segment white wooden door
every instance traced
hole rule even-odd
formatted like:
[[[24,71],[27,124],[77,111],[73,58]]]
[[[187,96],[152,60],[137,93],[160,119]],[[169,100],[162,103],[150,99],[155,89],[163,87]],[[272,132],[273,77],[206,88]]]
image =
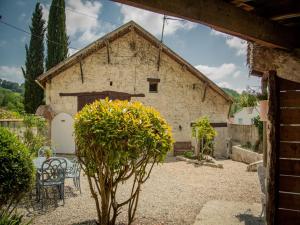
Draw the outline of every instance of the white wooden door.
[[[74,122],[73,118],[69,114],[63,113],[59,113],[59,114],[55,116],[51,123],[51,143],[56,149],[57,153],[61,153],[74,154],[75,152],[74,128],[73,126]]]

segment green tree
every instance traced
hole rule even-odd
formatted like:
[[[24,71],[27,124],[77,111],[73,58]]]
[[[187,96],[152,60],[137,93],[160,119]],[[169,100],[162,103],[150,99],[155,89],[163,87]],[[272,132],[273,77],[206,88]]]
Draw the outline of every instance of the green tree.
[[[239,105],[242,107],[253,107],[257,106],[257,100],[256,96],[252,93],[251,92],[243,91],[243,92],[240,97],[239,101]]]
[[[239,100],[241,95],[236,91],[232,89],[226,88],[222,88],[226,93],[232,97],[233,101],[233,103],[230,109],[230,116],[232,116],[238,111],[242,108],[241,107],[239,103]]]
[[[21,113],[23,113],[24,112],[23,97],[20,93],[17,93],[10,90],[6,89],[0,87],[0,108],[16,112]]]
[[[26,55],[25,70],[23,67],[22,69],[25,80],[25,86],[24,101],[25,111],[28,113],[35,113],[35,112],[39,105],[41,105],[43,101],[43,90],[35,81],[38,76],[44,72],[44,44],[45,22],[42,18],[42,8],[39,2],[35,5],[35,10],[32,16],[32,25],[30,26],[31,36],[29,47],[27,45],[25,46],[26,50]]]
[[[47,42],[47,53],[48,51],[46,62],[46,69],[48,70],[56,65],[67,57],[68,51],[68,39],[66,31],[66,27],[65,4],[65,0],[53,0],[50,8],[49,15],[48,23]]]

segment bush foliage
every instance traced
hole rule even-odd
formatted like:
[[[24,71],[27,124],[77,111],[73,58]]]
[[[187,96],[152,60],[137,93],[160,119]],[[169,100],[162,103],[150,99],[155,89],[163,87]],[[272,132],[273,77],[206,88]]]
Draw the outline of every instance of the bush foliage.
[[[46,144],[47,144],[47,124],[45,119],[44,118],[28,114],[26,114],[23,118],[23,122],[25,126],[25,131],[23,135],[23,142],[27,147],[29,149],[32,156],[37,156],[38,152],[39,149]],[[34,132],[34,128],[37,128],[36,132]]]
[[[78,148],[76,154],[88,177],[90,188],[92,195],[95,199],[99,222],[101,224],[114,224],[122,206],[128,205],[128,223],[131,224],[133,220],[137,206],[141,186],[148,178],[155,163],[162,162],[172,145],[172,140],[170,128],[157,111],[150,107],[146,107],[137,102],[131,103],[124,101],[97,101],[90,105],[85,106],[75,117],[75,129],[76,143]],[[121,202],[117,201],[116,196],[117,190],[119,183],[127,180],[132,177],[133,184],[131,193],[127,200]]]
[[[19,202],[26,192],[27,193],[30,189],[34,180],[34,170],[32,161],[29,154],[28,150],[19,140],[16,136],[4,128],[0,127],[0,211],[9,211],[11,205],[13,209],[13,206]]]
[[[213,141],[217,133],[213,127],[212,127],[208,118],[206,117],[201,117],[193,124],[192,129],[192,136],[196,138],[196,140],[199,144],[200,149],[197,149],[196,155],[200,160],[203,159],[203,154],[213,155]]]

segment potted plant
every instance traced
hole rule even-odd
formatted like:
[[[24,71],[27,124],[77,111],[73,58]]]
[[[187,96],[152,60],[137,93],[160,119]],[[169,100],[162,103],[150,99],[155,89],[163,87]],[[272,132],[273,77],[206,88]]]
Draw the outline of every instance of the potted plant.
[[[267,121],[268,109],[268,93],[266,92],[261,93],[257,94],[257,98],[259,102],[259,106],[260,110],[259,109],[260,115],[260,120],[263,121]]]

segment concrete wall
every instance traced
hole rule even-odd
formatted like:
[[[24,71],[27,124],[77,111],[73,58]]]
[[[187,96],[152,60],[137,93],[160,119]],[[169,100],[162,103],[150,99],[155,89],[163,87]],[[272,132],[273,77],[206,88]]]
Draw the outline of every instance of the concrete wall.
[[[253,145],[259,140],[259,137],[258,128],[253,125],[245,125],[233,124],[229,124],[228,127],[228,134],[229,138],[231,138],[233,142],[237,142],[241,144],[242,145],[247,144],[247,142],[250,142],[252,146]]]
[[[262,154],[259,154],[255,152],[251,151],[245,149],[240,146],[233,146],[232,149],[231,159],[235,161],[243,162],[248,164],[262,160],[263,157]]]
[[[229,103],[219,94],[210,88],[207,88],[205,101],[202,103],[202,98],[205,84],[200,80],[168,56],[162,53],[160,70],[157,72],[157,65],[158,49],[149,42],[134,32],[131,32],[119,38],[110,44],[110,52],[111,64],[107,63],[107,52],[106,48],[101,49],[82,60],[84,82],[82,84],[79,64],[76,64],[62,72],[46,83],[46,104],[50,105],[56,113],[64,112],[74,116],[77,111],[77,97],[60,97],[59,93],[103,91],[107,90],[125,92],[132,94],[138,94],[143,93],[146,97],[134,97],[131,101],[140,101],[146,105],[152,106],[161,112],[162,115],[172,127],[173,134],[176,141],[191,141],[191,123],[201,116],[208,116],[212,122],[226,122],[229,108]],[[149,93],[149,84],[146,78],[159,78],[158,93]],[[222,138],[219,138],[216,151],[223,151]],[[112,80],[113,86],[109,85]],[[182,128],[180,131],[179,124]]]

